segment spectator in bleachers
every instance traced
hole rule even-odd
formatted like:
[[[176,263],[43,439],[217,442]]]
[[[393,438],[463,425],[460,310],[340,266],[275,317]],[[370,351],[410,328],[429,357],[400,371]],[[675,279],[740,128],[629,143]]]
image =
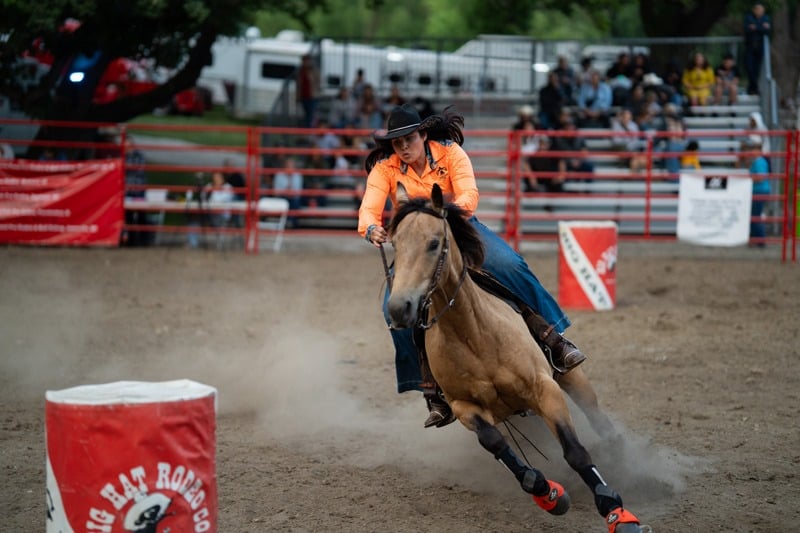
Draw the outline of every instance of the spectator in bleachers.
[[[329,124],[323,120],[319,126],[323,131],[316,139],[314,145],[319,151],[313,154],[312,159],[313,167],[322,170],[331,170],[335,168],[337,155],[337,151],[342,148],[343,143],[342,138],[333,130],[329,129]],[[314,175],[305,180],[306,189],[322,190],[330,188],[330,176],[326,175]],[[303,201],[307,205],[315,204],[321,207],[327,205],[327,197],[321,194],[315,194],[305,197]]]
[[[677,59],[672,58],[667,64],[662,77],[663,82],[662,89],[659,94],[662,106],[671,103],[679,106],[683,106],[683,89],[682,82],[683,72]]]
[[[387,117],[388,115],[394,107],[403,105],[407,100],[401,95],[399,87],[395,84],[393,84],[390,90],[390,94],[384,99],[382,112],[384,117]]]
[[[247,197],[246,189],[247,185],[244,175],[235,168],[231,159],[227,158],[223,161],[223,166],[228,169],[224,175],[226,181],[234,190],[234,201],[244,201]],[[234,214],[231,221],[235,227],[243,227],[244,218],[242,214]]]
[[[365,74],[363,68],[357,69],[355,78],[353,82],[352,87],[351,94],[353,99],[360,101],[363,95],[364,89],[367,84],[365,78]]]
[[[691,140],[686,144],[684,153],[680,156],[680,168],[685,169],[700,170],[701,166],[698,154],[699,152],[699,143],[695,140]]]
[[[760,3],[756,3],[744,17],[744,37],[745,41],[744,50],[744,65],[748,78],[747,93],[751,95],[755,95],[759,93],[758,83],[764,52],[763,37],[769,35],[772,29],[770,15],[766,15],[764,5]]]
[[[511,129],[514,131],[518,130],[527,129],[526,126],[529,125],[535,130],[534,109],[529,105],[523,105],[518,110],[516,120]]]
[[[631,67],[631,72],[630,77],[634,85],[636,85],[644,82],[645,75],[653,73],[649,58],[646,53],[640,52],[634,55]]]
[[[223,166],[228,170],[224,173],[225,181],[231,185],[234,189],[235,200],[240,201],[245,200],[246,196],[246,182],[243,174],[239,170],[235,168],[233,162],[230,158],[226,158],[223,162]]]
[[[618,56],[617,60],[606,72],[605,78],[612,91],[612,106],[624,106],[628,105],[628,101],[633,84],[632,76],[633,66],[630,59],[630,55],[626,52],[622,52]]]
[[[205,191],[207,201],[212,204],[217,204],[231,202],[234,200],[234,194],[232,186],[226,182],[224,174],[219,171],[214,171],[211,177],[211,183],[206,186]],[[211,212],[210,219],[212,226],[219,228],[228,226],[231,220],[231,213],[228,211],[215,211]]]
[[[612,139],[612,145],[614,149],[627,152],[625,158],[626,164],[632,171],[637,172],[646,167],[646,159],[642,153],[647,144],[640,135],[640,130],[638,125],[633,119],[633,115],[630,109],[622,107],[611,121],[611,129],[616,134]]]
[[[708,104],[715,86],[715,76],[713,70],[702,52],[695,52],[692,56],[691,62],[684,71],[682,77],[682,83],[685,96],[686,95],[691,106],[703,106]]]
[[[360,120],[360,127],[366,129],[374,130],[382,128],[383,122],[383,114],[381,104],[371,84],[366,84],[363,89],[359,102],[358,109]]]
[[[294,157],[288,156],[283,161],[283,168],[273,176],[272,187],[276,196],[286,198],[289,202],[290,210],[298,210],[302,207],[303,175],[297,170],[297,163]],[[287,219],[287,225],[294,228],[297,224],[297,216],[292,216]]]
[[[421,96],[415,96],[412,101],[415,107],[418,111],[422,120],[423,120],[435,114],[436,112],[430,100]],[[367,143],[368,145],[371,141]]]
[[[601,74],[597,71],[592,71],[589,80],[581,85],[578,98],[577,118],[579,127],[594,127],[607,128],[610,126],[609,119],[609,115],[612,105],[613,97],[611,88],[606,82],[601,79]]]
[[[574,70],[570,65],[567,57],[562,55],[558,57],[557,65],[553,70],[558,77],[561,89],[566,98],[566,105],[575,105],[577,97],[577,89],[578,85],[577,76]]]
[[[625,107],[631,110],[634,117],[640,114],[642,109],[648,106],[646,98],[645,87],[643,84],[638,84],[633,86],[628,97]]]
[[[580,70],[576,76],[576,91],[579,91],[582,84],[589,81],[591,72],[594,70],[592,66],[594,60],[594,56],[586,56],[581,59],[580,66]],[[577,103],[577,95],[575,95],[575,99]]]
[[[659,96],[657,90],[645,90],[644,93],[644,106],[647,110],[652,116],[658,116],[662,115],[663,111],[663,107],[660,101]]]
[[[616,61],[612,65],[606,72],[605,75],[606,79],[610,80],[619,76],[630,78],[632,73],[632,68],[630,54],[627,52],[620,52],[617,57]]]
[[[686,135],[686,128],[678,107],[673,104],[668,104],[664,109],[664,131],[668,134],[660,143],[658,148],[660,152],[664,152],[668,154],[661,159],[662,167],[672,174],[678,173],[680,169],[680,164],[679,153],[684,151],[686,143],[685,139]]]
[[[520,139],[520,146],[521,170],[525,173],[522,184],[524,192],[531,192],[540,190],[539,184],[535,175],[531,175],[537,166],[538,158],[534,155],[541,149],[542,139],[545,137],[536,134],[536,128],[532,119],[526,117],[525,121],[516,123],[512,129],[522,132]]]
[[[592,178],[588,176],[594,172],[594,165],[588,158],[589,152],[584,138],[576,134],[578,130],[575,123],[570,117],[562,119],[562,129],[567,135],[553,136],[551,150],[558,152],[571,152],[571,154],[559,157],[557,169],[558,174],[554,181],[554,186],[563,183],[569,174],[581,174],[574,181],[591,182]]]
[[[534,109],[529,105],[522,105],[517,112],[517,119],[511,127],[512,131],[529,131],[531,134],[520,136],[520,146],[523,170],[530,171],[524,167],[527,163],[528,155],[534,153],[538,148],[538,143],[537,136],[532,134],[536,129],[534,117]],[[527,193],[535,189],[535,181],[527,176],[523,178],[523,188]]]
[[[539,89],[539,109],[538,118],[540,127],[544,129],[551,129],[556,127],[559,114],[562,108],[568,104],[568,99],[561,86],[558,74],[552,71],[548,75],[548,83]]]
[[[358,128],[360,124],[360,118],[358,112],[358,104],[356,99],[352,97],[348,88],[342,87],[339,91],[336,99],[332,100],[330,105],[328,122],[333,127],[339,129]]]
[[[719,66],[717,66],[715,74],[716,81],[715,86],[715,104],[723,104],[723,97],[726,97],[729,105],[735,105],[738,99],[739,79],[738,67],[732,54],[728,52],[723,58]]]

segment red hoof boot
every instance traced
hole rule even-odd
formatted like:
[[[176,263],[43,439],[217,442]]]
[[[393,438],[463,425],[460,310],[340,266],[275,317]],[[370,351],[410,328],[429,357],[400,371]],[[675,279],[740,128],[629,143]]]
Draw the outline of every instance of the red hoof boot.
[[[630,512],[620,507],[618,507],[610,512],[606,517],[606,521],[609,528],[609,533],[641,533],[653,530],[648,526],[641,526],[637,517]]]
[[[542,509],[553,515],[561,515],[567,512],[570,506],[570,500],[569,496],[561,485],[555,481],[548,480],[550,488],[547,494],[540,496],[533,496],[534,502]]]

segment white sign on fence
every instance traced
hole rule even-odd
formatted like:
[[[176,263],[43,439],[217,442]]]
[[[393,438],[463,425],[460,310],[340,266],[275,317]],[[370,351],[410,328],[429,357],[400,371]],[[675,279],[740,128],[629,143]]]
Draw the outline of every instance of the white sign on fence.
[[[677,229],[677,236],[679,240],[701,245],[716,246],[737,246],[747,244],[749,237],[752,191],[752,181],[749,177],[722,175],[702,175],[685,173],[680,175]]]

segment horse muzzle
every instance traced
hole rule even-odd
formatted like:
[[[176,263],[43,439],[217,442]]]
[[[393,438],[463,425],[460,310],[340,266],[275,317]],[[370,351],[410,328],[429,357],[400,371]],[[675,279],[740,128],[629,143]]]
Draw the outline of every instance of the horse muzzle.
[[[402,329],[411,327],[416,323],[419,305],[419,299],[417,298],[394,296],[389,297],[387,308],[391,329]]]

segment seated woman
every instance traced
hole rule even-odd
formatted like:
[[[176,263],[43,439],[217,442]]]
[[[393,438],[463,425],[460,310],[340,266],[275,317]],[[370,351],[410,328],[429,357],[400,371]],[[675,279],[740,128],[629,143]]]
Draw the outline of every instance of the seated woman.
[[[691,62],[682,75],[682,83],[684,92],[689,100],[689,104],[693,106],[702,106],[707,105],[711,96],[716,83],[714,72],[704,55],[700,52],[696,52],[693,56]]]

